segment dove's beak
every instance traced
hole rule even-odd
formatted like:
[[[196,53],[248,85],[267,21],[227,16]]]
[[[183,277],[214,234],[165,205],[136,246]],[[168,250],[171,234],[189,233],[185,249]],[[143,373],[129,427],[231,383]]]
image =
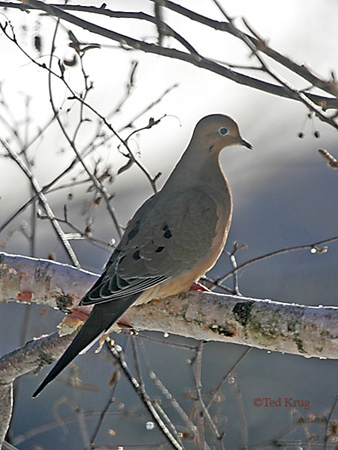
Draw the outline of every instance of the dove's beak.
[[[252,149],[252,145],[247,141],[242,138],[240,138],[239,141],[240,144],[246,147],[251,150]]]

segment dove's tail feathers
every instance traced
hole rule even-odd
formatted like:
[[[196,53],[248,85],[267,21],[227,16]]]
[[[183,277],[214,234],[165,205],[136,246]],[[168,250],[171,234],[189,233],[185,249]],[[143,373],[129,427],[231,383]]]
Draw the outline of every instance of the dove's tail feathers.
[[[84,324],[67,349],[34,393],[32,397],[37,397],[40,393],[49,383],[53,381],[66,366],[71,363],[78,354],[83,353],[91,347],[112,325],[116,321],[120,318],[123,314],[135,301],[139,295],[135,295],[130,297],[116,300],[94,306],[93,310]]]

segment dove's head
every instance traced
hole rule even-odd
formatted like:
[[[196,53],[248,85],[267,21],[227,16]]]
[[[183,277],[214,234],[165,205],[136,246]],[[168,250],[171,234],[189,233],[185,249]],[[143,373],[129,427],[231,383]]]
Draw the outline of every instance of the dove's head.
[[[200,143],[204,149],[217,154],[225,147],[233,145],[241,145],[251,149],[252,145],[241,137],[237,124],[231,117],[220,114],[214,114],[202,118],[196,125],[193,135],[193,141]]]

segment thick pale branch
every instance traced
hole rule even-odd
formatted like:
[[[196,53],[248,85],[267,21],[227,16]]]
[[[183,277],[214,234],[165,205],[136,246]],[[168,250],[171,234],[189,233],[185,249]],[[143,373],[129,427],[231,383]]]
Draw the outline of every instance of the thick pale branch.
[[[13,403],[13,383],[1,384],[0,382],[0,442],[0,449],[1,449],[8,429],[12,413]]]
[[[62,264],[52,261],[19,256],[15,256],[0,252],[0,303],[6,303],[12,301],[31,303],[44,304],[59,309],[64,312],[69,311],[78,304],[83,295],[97,279],[97,275]],[[83,312],[89,312],[91,307],[82,307]]]
[[[128,318],[135,328],[172,333],[199,340],[214,341],[219,341],[242,344],[268,350],[311,357],[338,359],[338,307],[315,307],[265,300],[196,291],[190,291],[175,297],[167,298],[157,303],[153,302],[147,305],[132,308],[128,314]]]
[[[28,342],[21,348],[17,349],[10,353],[4,356],[0,360],[0,386],[7,385],[13,382],[18,377],[51,363],[55,359],[61,355],[74,337],[73,333],[65,336],[60,337],[57,331],[49,335],[46,335]]]
[[[307,357],[338,358],[338,307],[314,307],[212,293],[191,291],[181,295],[145,305],[131,308],[128,313],[128,319],[135,329],[168,332],[202,340],[212,340],[243,344],[264,349],[302,355]],[[47,304],[66,312],[75,308],[87,314],[91,307],[78,307],[78,302],[96,279],[95,275],[75,268],[50,261],[21,257],[0,253],[0,303],[16,300]],[[78,324],[79,315],[73,322],[70,315],[62,329],[63,333],[72,332]]]
[[[46,335],[28,342],[22,347],[0,358],[0,386],[5,386],[9,385],[19,377],[50,363],[64,352],[65,348],[69,345],[74,336],[70,334],[60,337],[57,331],[49,335]]]
[[[62,354],[73,338],[75,333],[60,337],[58,331],[50,335],[42,337],[26,343],[25,346],[10,353],[0,358],[0,450],[4,441],[9,425],[12,413],[13,403],[13,383],[17,377],[38,369],[51,362]]]
[[[142,330],[167,332],[206,341],[218,341],[236,343],[263,349],[301,355],[307,357],[338,358],[338,308],[330,307],[314,307],[205,292],[191,291],[177,296],[131,308],[128,312],[128,320],[136,330]],[[55,262],[0,253],[0,303],[15,301],[42,303],[66,311],[77,308],[77,313],[71,315],[64,321],[61,331],[29,342],[22,348],[0,358],[0,446],[3,440],[9,425],[12,407],[12,384],[17,377],[50,363],[61,355],[72,339],[79,321],[83,321],[90,308],[78,308],[79,300],[95,281],[97,276],[85,271]],[[81,311],[85,313],[81,318]]]

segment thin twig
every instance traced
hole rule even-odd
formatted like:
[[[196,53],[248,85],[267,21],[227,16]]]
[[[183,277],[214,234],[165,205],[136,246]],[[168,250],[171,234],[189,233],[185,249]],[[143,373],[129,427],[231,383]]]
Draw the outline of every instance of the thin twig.
[[[174,408],[184,421],[187,426],[194,436],[196,436],[197,429],[195,425],[175,398],[168,389],[159,378],[153,369],[150,363],[147,352],[146,352],[142,338],[139,342],[139,346],[142,352],[142,358],[144,361],[148,371],[148,375],[155,385],[160,391],[165,398],[165,399],[169,401],[170,405]]]
[[[199,420],[198,427],[199,434],[198,436],[199,440],[198,444],[202,450],[208,447],[205,441],[204,433],[205,429],[204,420],[206,420],[211,428],[212,432],[223,449],[223,444],[221,440],[223,436],[219,433],[215,424],[211,417],[209,412],[206,406],[202,396],[202,383],[201,379],[202,365],[202,354],[204,346],[204,342],[199,342],[196,353],[196,355],[193,361],[193,371],[195,386],[198,402],[201,412],[198,416]]]
[[[58,20],[53,36],[50,59],[49,58],[48,77],[48,81],[49,97],[51,106],[54,113],[57,121],[62,132],[70,146],[74,152],[79,162],[82,166],[85,171],[92,181],[94,185],[100,192],[105,200],[107,208],[111,216],[117,232],[120,238],[122,235],[121,228],[118,221],[116,214],[112,206],[110,201],[111,197],[108,193],[103,185],[99,181],[95,175],[91,172],[85,163],[78,150],[73,139],[71,139],[62,122],[59,115],[53,99],[53,93],[51,83],[51,76],[53,73],[51,68],[52,64],[53,56],[53,50],[55,47],[54,41],[55,42],[59,19]],[[81,111],[85,102],[85,98],[81,104]]]
[[[68,240],[83,240],[85,239],[102,248],[102,247],[106,249],[112,249],[112,244],[114,243],[114,239],[113,241],[109,243],[102,240],[94,237],[87,233],[83,231],[78,227],[72,223],[67,219],[63,219],[58,217],[55,217],[56,219],[59,223],[63,223],[67,225],[75,231],[75,232],[72,236],[69,232],[67,235]],[[44,216],[40,215],[39,218],[42,220],[49,219],[48,216]]]
[[[112,126],[103,115],[102,115],[92,106],[73,90],[63,76],[58,74],[51,69],[51,64],[48,68],[45,64],[41,64],[29,55],[19,44],[15,36],[14,30],[10,24],[12,35],[10,37],[6,30],[6,26],[0,25],[0,28],[4,33],[30,60],[33,63],[39,67],[48,71],[49,77],[53,75],[65,84],[72,96],[71,98],[76,100],[85,106],[97,116],[121,143],[126,148],[128,153],[132,153],[127,143]],[[54,111],[56,118],[63,133],[69,144],[77,156],[78,161],[83,165],[85,170],[92,180],[94,185],[102,194],[106,202],[107,208],[112,218],[117,230],[119,237],[122,235],[120,226],[118,223],[115,212],[110,204],[111,197],[107,192],[105,188],[89,170],[84,163],[82,155],[78,151],[72,140],[66,131],[58,115],[57,109],[55,107]],[[160,174],[157,174],[153,179],[150,175],[147,169],[137,160],[135,162],[149,180],[154,191],[156,192],[155,184]],[[159,120],[152,120],[143,128],[148,129],[159,123]],[[141,114],[158,102],[158,100],[147,107]],[[169,91],[167,90],[163,95],[164,95]]]
[[[248,429],[246,417],[242,399],[242,396],[240,386],[237,379],[235,378],[234,377],[234,381],[231,385],[231,386],[233,390],[236,402],[239,415],[239,427],[242,439],[242,443],[241,448],[246,449],[248,448]]]
[[[291,93],[293,98],[298,98],[309,110],[313,112],[323,121],[338,129],[338,124],[330,117],[323,112],[321,107],[318,107],[316,103],[308,97],[307,93],[302,92],[295,88],[270,68],[259,53],[261,49],[267,47],[266,43],[250,25],[244,17],[243,21],[245,25],[255,38],[255,42],[247,35],[235,27],[232,19],[225,11],[218,1],[219,0],[213,0],[216,5],[228,22],[229,26],[237,37],[244,42],[251,51],[254,57],[259,61],[262,70],[270,75],[275,80],[282,85],[285,89]]]
[[[251,259],[239,265],[231,271],[224,275],[220,277],[215,279],[214,282],[217,286],[235,273],[252,264],[274,256],[294,251],[310,249],[312,253],[317,253],[319,254],[324,253],[327,249],[326,247],[320,248],[322,245],[327,244],[331,242],[338,241],[338,236],[333,237],[325,239],[314,243],[296,246],[288,247],[265,254]]]
[[[142,373],[140,361],[138,354],[138,349],[137,349],[135,336],[132,334],[130,337],[132,351],[137,375],[140,386],[144,393],[147,395],[143,378]],[[158,402],[154,400],[151,400],[154,407],[162,418],[169,430],[175,438],[182,445],[181,440],[179,435],[175,427],[170,419]]]
[[[331,155],[327,150],[323,149],[319,149],[318,151],[321,155],[327,162],[327,164],[330,168],[337,169],[338,167],[338,160]]]
[[[338,394],[336,394],[335,397],[334,401],[332,405],[328,416],[326,420],[324,436],[324,446],[323,450],[326,450],[328,443],[329,438],[329,434],[328,429],[330,424],[331,418],[336,407],[338,403]]]
[[[172,447],[178,450],[183,450],[183,446],[175,438],[170,432],[161,418],[154,407],[148,396],[142,387],[131,373],[126,362],[122,353],[118,351],[110,339],[106,339],[109,344],[110,342],[109,349],[112,354],[114,358],[119,364],[120,368],[139,397],[153,419],[158,425],[160,430],[169,443]]]
[[[222,378],[214,392],[206,407],[209,409],[214,401],[220,390],[231,374],[242,360],[247,356],[251,349],[251,347],[247,347],[243,353],[241,355],[234,363]]]
[[[331,94],[335,97],[337,97],[337,89],[332,80],[328,82],[319,78],[315,75],[303,64],[298,64],[270,47],[266,46],[260,50],[274,60],[296,74],[303,78],[311,84]],[[202,15],[181,5],[175,3],[169,0],[163,0],[165,7],[189,19],[213,29],[231,34],[236,37],[239,30],[235,29],[227,22],[221,22]],[[256,46],[260,43],[252,36],[246,35]],[[337,108],[338,104],[338,100],[331,99],[337,104],[332,108]],[[323,106],[326,106],[323,102]]]
[[[31,184],[51,223],[58,237],[70,259],[73,265],[80,268],[80,264],[68,240],[66,235],[57,221],[51,208],[46,197],[43,193],[36,179],[32,173],[23,162],[16,153],[4,140],[0,138],[0,142],[6,150],[12,159],[20,168],[25,174],[29,180]]]

